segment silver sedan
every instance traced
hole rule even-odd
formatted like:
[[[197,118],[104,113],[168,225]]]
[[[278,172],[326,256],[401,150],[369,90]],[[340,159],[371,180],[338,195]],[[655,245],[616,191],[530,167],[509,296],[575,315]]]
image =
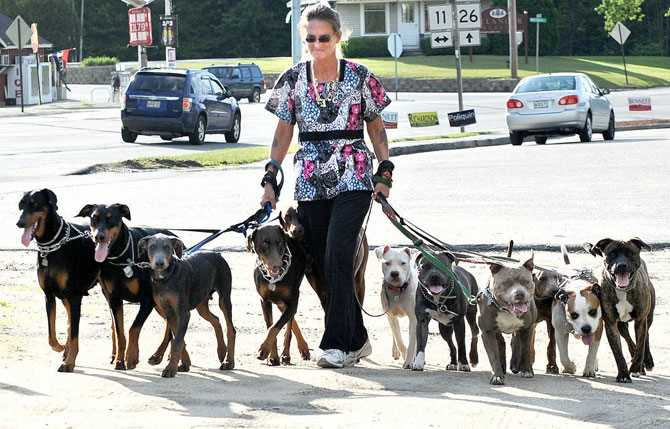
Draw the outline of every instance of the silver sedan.
[[[528,77],[521,80],[516,87],[507,103],[506,119],[512,145],[521,145],[526,136],[535,136],[536,144],[545,144],[548,137],[558,135],[570,135],[577,134],[582,142],[591,141],[593,133],[602,133],[605,140],[613,140],[615,132],[615,117],[613,105],[607,97],[609,90],[598,88],[587,75],[579,73],[556,73]]]

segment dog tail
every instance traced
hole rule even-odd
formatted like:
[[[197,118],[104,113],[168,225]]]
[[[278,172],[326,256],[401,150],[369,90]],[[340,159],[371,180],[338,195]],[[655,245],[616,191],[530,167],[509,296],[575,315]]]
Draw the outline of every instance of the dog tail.
[[[570,260],[567,248],[565,245],[566,244],[561,244],[561,251],[563,258],[564,264],[566,265],[570,265]]]

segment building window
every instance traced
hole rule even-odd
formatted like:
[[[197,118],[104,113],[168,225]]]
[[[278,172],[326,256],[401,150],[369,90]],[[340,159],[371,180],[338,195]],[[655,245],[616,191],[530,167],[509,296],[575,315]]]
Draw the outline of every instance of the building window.
[[[406,2],[401,4],[401,23],[407,23],[412,24],[416,22],[415,19],[415,8],[413,3]]]
[[[364,4],[364,28],[365,34],[386,34],[386,7],[384,3]]]

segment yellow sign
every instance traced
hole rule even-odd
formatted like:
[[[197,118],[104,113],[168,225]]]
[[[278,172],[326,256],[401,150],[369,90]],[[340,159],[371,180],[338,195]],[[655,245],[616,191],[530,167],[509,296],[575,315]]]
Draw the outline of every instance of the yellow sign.
[[[439,125],[439,122],[437,112],[416,112],[414,113],[409,113],[408,115],[411,128],[412,127],[423,127]]]

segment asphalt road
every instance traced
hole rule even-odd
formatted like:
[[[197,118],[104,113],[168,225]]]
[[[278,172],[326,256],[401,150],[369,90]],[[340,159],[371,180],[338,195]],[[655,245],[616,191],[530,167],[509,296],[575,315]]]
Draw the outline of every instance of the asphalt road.
[[[670,147],[667,130],[619,132],[616,141],[605,143],[601,140],[586,144],[579,143],[577,138],[564,138],[543,146],[527,143],[520,147],[504,146],[428,153],[394,158],[397,167],[391,200],[400,213],[448,242],[456,244],[502,244],[513,238],[517,243],[538,244],[582,243],[608,236],[626,237],[635,235],[652,242],[670,242],[670,231],[667,227],[670,189]],[[23,190],[49,186],[58,194],[61,213],[67,217],[73,216],[84,204],[102,202],[124,202],[130,206],[134,225],[217,228],[241,221],[258,207],[262,162],[242,168],[198,171],[161,171],[145,173],[74,176],[13,177],[0,183],[0,248],[17,248],[20,233],[14,226],[18,212],[16,205]],[[376,206],[370,220],[369,239],[372,244],[406,242],[381,215]],[[214,245],[243,247],[242,237],[228,234]],[[287,164],[286,199],[291,196],[291,167]],[[3,171],[15,169],[11,157],[4,157]],[[84,130],[72,144],[88,145]],[[41,163],[53,158],[54,154],[43,154]],[[187,241],[196,240],[197,236],[187,236]]]

